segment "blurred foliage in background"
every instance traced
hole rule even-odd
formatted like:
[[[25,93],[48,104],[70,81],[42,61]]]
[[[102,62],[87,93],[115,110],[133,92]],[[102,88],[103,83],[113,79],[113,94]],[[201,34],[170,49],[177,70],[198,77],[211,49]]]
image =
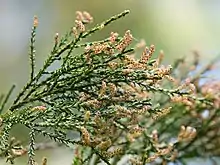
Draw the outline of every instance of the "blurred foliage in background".
[[[217,29],[220,29],[220,20],[218,16],[220,13],[220,1],[216,0],[207,1],[201,0],[192,1],[188,0],[183,1],[179,0],[172,0],[162,1],[156,0],[152,1],[148,0],[95,0],[91,1],[85,0],[51,0],[46,1],[42,0],[34,1],[25,0],[21,1],[11,0],[0,0],[0,76],[1,74],[0,89],[1,93],[6,92],[14,82],[17,85],[16,94],[28,79],[29,68],[28,65],[28,48],[33,16],[37,15],[39,19],[39,25],[37,38],[37,67],[40,68],[43,61],[53,45],[53,35],[58,32],[61,36],[74,24],[75,12],[78,10],[85,10],[91,13],[95,18],[94,23],[98,23],[109,17],[128,8],[131,12],[130,16],[118,22],[116,22],[102,31],[92,36],[89,40],[95,40],[107,37],[111,31],[116,31],[123,34],[125,30],[130,29],[137,40],[146,39],[147,45],[152,44],[156,45],[156,50],[164,49],[167,62],[171,62],[178,57],[192,55],[191,51],[197,49],[200,53],[203,61],[213,58],[219,53],[219,42],[220,34]]]

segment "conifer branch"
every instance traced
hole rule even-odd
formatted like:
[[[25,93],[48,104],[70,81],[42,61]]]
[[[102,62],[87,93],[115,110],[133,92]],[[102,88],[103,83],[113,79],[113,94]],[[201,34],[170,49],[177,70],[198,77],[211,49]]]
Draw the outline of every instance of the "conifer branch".
[[[38,19],[35,15],[34,20],[34,21],[31,34],[30,50],[29,58],[30,58],[31,73],[30,74],[30,81],[33,81],[35,70],[35,54],[36,52],[35,47],[35,43],[36,31],[38,24]]]
[[[193,83],[195,78],[188,79],[186,75],[180,75],[179,64],[186,62],[182,60],[175,63],[174,67],[162,65],[163,52],[155,59],[151,58],[155,52],[154,44],[147,47],[145,43],[137,43],[134,49],[132,32],[128,30],[121,36],[115,32],[111,32],[109,37],[99,41],[87,42],[82,40],[129,13],[127,10],[115,16],[87,31],[86,25],[94,20],[88,12],[76,11],[75,26],[62,37],[56,32],[54,39],[54,45],[50,53],[44,62],[43,67],[35,73],[35,32],[39,21],[35,18],[31,36],[30,56],[31,70],[31,78],[23,88],[10,107],[5,113],[0,113],[0,156],[5,156],[8,162],[13,163],[15,158],[28,153],[29,157],[28,164],[34,164],[35,142],[36,135],[40,134],[54,141],[69,147],[70,145],[77,146],[72,164],[99,162],[107,164],[116,164],[124,157],[129,157],[126,161],[131,164],[139,164],[154,163],[159,157],[164,163],[184,161],[184,157],[206,156],[202,149],[207,149],[209,155],[219,155],[218,151],[220,147],[218,142],[219,132],[218,126],[220,122],[219,95],[220,86],[218,82],[207,83],[201,86]],[[9,139],[11,128],[19,123],[30,129],[29,136],[30,136],[29,147],[24,147],[13,138]],[[2,112],[14,88],[14,85],[4,99],[0,96],[0,112]],[[191,73],[190,68],[196,68],[198,64],[198,58],[192,63],[185,63],[185,73]],[[59,66],[52,71],[47,69],[58,60]],[[144,49],[140,57],[136,59],[136,49]],[[207,68],[194,77],[200,80]],[[85,48],[79,53],[75,53],[78,48]],[[47,159],[43,159],[43,165],[47,164]],[[204,109],[208,116],[203,115]],[[201,127],[196,126],[197,120]],[[69,136],[72,132],[76,136]]]

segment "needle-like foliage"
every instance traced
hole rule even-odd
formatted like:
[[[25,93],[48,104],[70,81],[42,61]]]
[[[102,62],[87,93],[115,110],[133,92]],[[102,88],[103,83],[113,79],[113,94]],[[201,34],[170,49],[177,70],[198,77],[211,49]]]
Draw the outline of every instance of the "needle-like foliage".
[[[30,79],[18,95],[8,110],[4,110],[5,105],[14,87],[10,90],[8,95],[0,97],[0,125],[1,129],[0,140],[0,155],[6,157],[9,162],[13,163],[15,158],[27,153],[29,157],[28,162],[31,165],[35,164],[34,156],[37,145],[35,141],[37,135],[42,135],[69,147],[73,145],[75,154],[73,160],[72,165],[87,164],[97,164],[101,162],[107,164],[136,164],[178,162],[184,163],[185,158],[190,158],[209,155],[219,155],[220,151],[219,140],[220,132],[218,127],[220,98],[214,89],[220,89],[219,83],[208,83],[204,85],[198,85],[201,75],[210,69],[210,64],[197,74],[198,57],[191,63],[180,58],[172,67],[162,65],[163,52],[161,52],[156,59],[152,59],[155,49],[154,45],[146,47],[144,42],[134,44],[132,33],[128,29],[123,35],[113,32],[103,40],[91,42],[84,42],[83,40],[113,22],[127,15],[127,10],[97,25],[90,30],[86,30],[86,25],[94,20],[88,12],[77,11],[75,25],[62,39],[57,33],[54,39],[54,46],[44,63],[43,67],[39,71],[35,70],[35,39],[38,21],[35,16],[31,36],[30,53]],[[11,130],[16,124],[21,124],[30,129],[30,139],[29,146],[25,147],[9,136]],[[142,49],[142,53],[138,59],[135,53],[136,49]],[[56,69],[51,70],[49,66],[57,64]],[[74,50],[85,48],[80,54]],[[48,164],[46,158],[44,158],[42,165]],[[188,77],[194,70],[196,72],[192,77]]]

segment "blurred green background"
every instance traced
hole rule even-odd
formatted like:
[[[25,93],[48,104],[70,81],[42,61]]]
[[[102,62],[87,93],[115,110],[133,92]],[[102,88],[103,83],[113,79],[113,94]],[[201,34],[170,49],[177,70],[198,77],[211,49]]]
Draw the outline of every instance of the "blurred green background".
[[[111,31],[117,32],[123,35],[125,30],[130,29],[134,37],[138,40],[145,39],[148,45],[152,44],[156,45],[157,51],[164,50],[167,62],[171,62],[178,57],[187,56],[192,56],[192,50],[197,50],[200,52],[203,62],[208,61],[216,56],[220,51],[219,45],[220,31],[220,0],[168,0],[164,1],[160,0],[85,0],[38,0],[34,1],[26,0],[0,0],[0,92],[5,94],[12,84],[16,84],[15,94],[11,97],[16,97],[16,94],[28,79],[29,68],[28,63],[28,57],[29,41],[32,23],[34,14],[39,17],[39,26],[37,30],[37,41],[36,45],[37,51],[37,68],[41,67],[44,59],[50,51],[53,44],[54,34],[58,32],[62,36],[74,24],[75,14],[77,10],[87,11],[91,13],[94,18],[94,25],[126,9],[131,11],[130,15],[114,23],[108,27],[88,39],[90,40],[106,38]],[[50,150],[38,152],[37,157],[38,163],[43,156],[47,156],[50,164],[56,165],[61,164],[70,164],[71,157],[73,153],[67,149],[60,148],[59,150]],[[15,131],[25,142],[25,131],[19,127]],[[26,164],[23,158],[19,159],[15,164]],[[200,164],[207,164],[211,162],[201,161]],[[5,165],[4,161],[0,159],[0,165]]]

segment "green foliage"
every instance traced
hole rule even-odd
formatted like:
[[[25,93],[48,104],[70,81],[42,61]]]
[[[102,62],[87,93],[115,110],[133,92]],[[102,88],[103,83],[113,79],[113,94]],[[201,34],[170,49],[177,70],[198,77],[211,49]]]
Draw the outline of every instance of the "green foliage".
[[[1,108],[0,123],[1,130],[0,139],[0,155],[6,157],[12,164],[15,158],[28,153],[29,158],[28,163],[31,165],[35,164],[34,158],[36,147],[35,141],[36,135],[42,135],[67,146],[74,146],[75,153],[72,163],[73,165],[84,164],[97,164],[101,162],[108,164],[116,164],[120,161],[125,161],[125,164],[143,164],[157,162],[161,163],[172,162],[184,162],[184,158],[211,155],[219,155],[220,145],[214,145],[218,140],[220,134],[218,126],[219,122],[219,95],[212,91],[207,92],[207,88],[215,89],[220,87],[214,84],[197,85],[202,75],[210,69],[210,65],[197,72],[198,63],[197,58],[191,63],[182,59],[175,63],[173,69],[170,65],[166,67],[161,64],[163,53],[161,52],[157,59],[150,59],[156,49],[152,45],[143,49],[140,59],[136,59],[135,50],[145,47],[143,43],[131,48],[133,38],[129,30],[121,37],[113,31],[109,37],[100,41],[80,43],[82,40],[129,13],[129,11],[125,11],[86,31],[85,25],[94,21],[88,12],[77,12],[76,24],[61,40],[58,34],[55,35],[54,46],[51,52],[45,61],[43,67],[37,72],[35,68],[35,38],[38,21],[35,17],[31,35],[30,54],[30,64],[31,68],[30,79],[18,95],[8,110],[3,111],[6,103],[13,90],[14,85],[5,97],[0,97]],[[16,124],[21,124],[30,129],[29,137],[30,137],[29,147],[24,147],[14,139],[9,138],[10,131]],[[196,72],[193,77],[188,77],[192,70]],[[202,115],[204,111],[208,112],[207,118]],[[76,53],[77,49],[82,50],[80,54]],[[50,66],[56,66],[56,69],[52,70]],[[47,165],[45,159],[42,165]]]

